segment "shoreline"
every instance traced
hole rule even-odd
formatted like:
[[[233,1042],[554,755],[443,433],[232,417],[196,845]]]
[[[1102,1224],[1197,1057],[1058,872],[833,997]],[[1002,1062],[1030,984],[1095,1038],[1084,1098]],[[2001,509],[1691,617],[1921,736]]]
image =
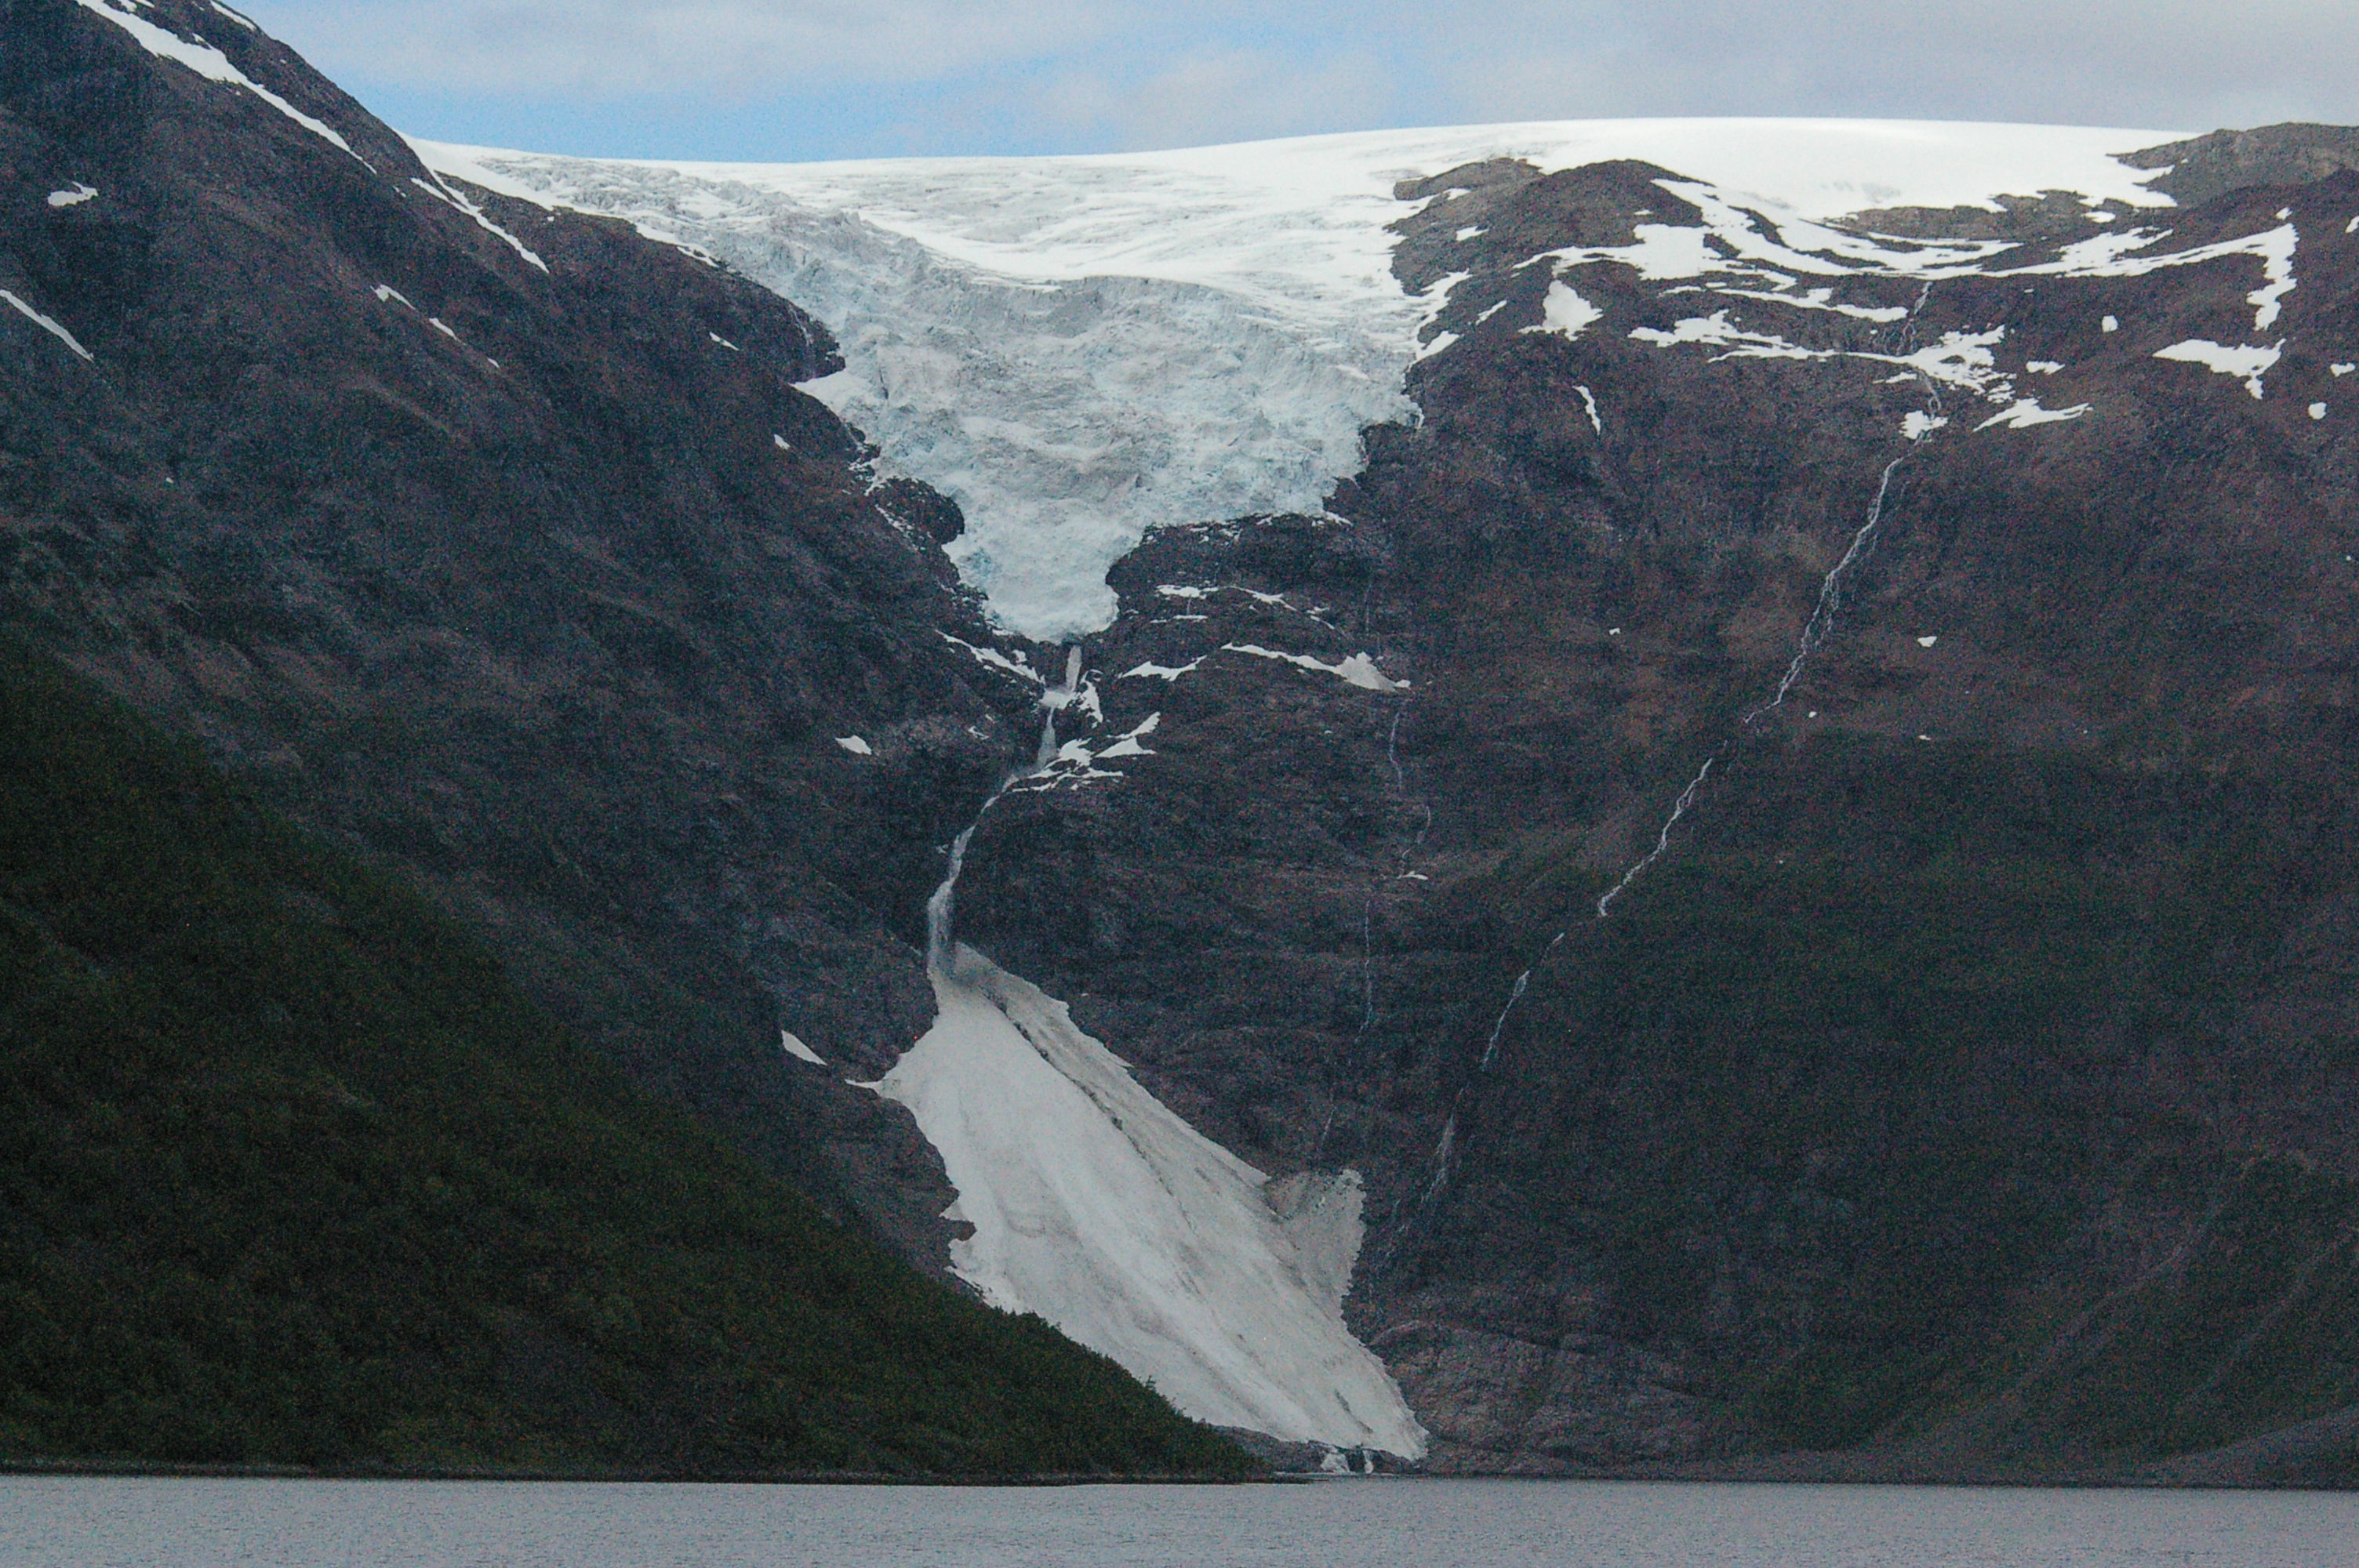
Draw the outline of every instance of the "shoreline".
[[[946,1487],[1049,1487],[1155,1485],[1220,1487],[1398,1482],[1508,1481],[1531,1484],[1640,1483],[1659,1485],[1832,1486],[2020,1490],[2215,1491],[2311,1491],[2337,1495],[2359,1490],[2359,1485],[2309,1478],[2269,1479],[2127,1472],[2104,1475],[1912,1471],[1901,1466],[1858,1463],[1871,1455],[1795,1454],[1710,1466],[1614,1466],[1553,1475],[1506,1472],[1392,1470],[1372,1473],[1275,1470],[1255,1476],[1227,1477],[1204,1474],[1036,1473],[986,1476],[792,1471],[698,1474],[640,1469],[589,1471],[376,1465],[337,1466],[0,1458],[0,1476],[347,1482],[730,1486],[834,1486]]]

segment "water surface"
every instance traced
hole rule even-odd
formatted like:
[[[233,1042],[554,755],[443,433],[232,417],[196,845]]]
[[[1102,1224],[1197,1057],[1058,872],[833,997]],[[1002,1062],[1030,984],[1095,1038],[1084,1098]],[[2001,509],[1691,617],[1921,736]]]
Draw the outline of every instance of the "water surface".
[[[2346,1568],[2359,1562],[2359,1495],[1381,1479],[1252,1487],[1089,1487],[1034,1488],[259,1481],[0,1476],[0,1563],[9,1568],[788,1568],[808,1564],[841,1568],[1237,1568],[1332,1564],[1353,1568],[1470,1568],[1533,1564],[1579,1568]]]

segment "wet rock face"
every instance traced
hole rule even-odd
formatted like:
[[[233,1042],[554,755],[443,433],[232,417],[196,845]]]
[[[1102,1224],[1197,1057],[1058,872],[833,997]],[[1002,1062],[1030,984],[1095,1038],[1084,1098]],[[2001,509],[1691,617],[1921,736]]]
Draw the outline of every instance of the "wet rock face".
[[[826,330],[776,296],[614,222],[552,213],[434,180],[400,141],[280,46],[200,5],[159,0],[136,16],[278,99],[158,57],[127,27],[71,0],[14,0],[0,8],[0,287],[26,303],[0,319],[0,600],[10,622],[203,742],[268,800],[421,879],[492,935],[538,991],[635,1072],[729,1126],[770,1163],[937,1260],[947,1187],[902,1113],[779,1053],[782,1025],[833,1064],[873,1078],[931,1017],[919,944],[940,843],[1002,763],[1004,715],[941,633],[984,635],[936,543],[958,529],[953,505],[913,484],[871,492],[859,438],[793,384],[839,366]]]
[[[2155,251],[2222,254],[2141,273],[1852,270],[1784,287],[1544,257],[1697,218],[1645,165],[1550,175],[1496,163],[1434,177],[1397,254],[1411,286],[1456,276],[1410,383],[1423,423],[1368,432],[1368,465],[1325,514],[1160,532],[1114,572],[1122,618],[1086,647],[1103,720],[1066,723],[1067,760],[984,823],[962,888],[961,935],[1055,994],[1190,1121],[1269,1171],[1360,1169],[1371,1229],[1347,1309],[1436,1436],[1435,1466],[1557,1473],[1866,1445],[1959,1475],[2100,1470],[2226,1442],[2359,1396],[2319,1334],[2350,1302],[2353,1259],[2320,1215],[2354,1216],[2350,1048],[2359,1000],[2330,939],[2352,896],[2350,660],[2359,640],[2357,384],[2332,369],[2359,356],[2359,176],[2235,188],[2173,214]],[[1988,219],[2012,268],[2038,268],[2125,221],[2035,198]],[[2282,347],[2258,385],[2159,352],[2192,340]],[[2290,225],[2299,238],[2283,290],[2252,239]],[[1659,842],[1666,849],[1599,919],[1595,902]],[[1822,643],[1793,671],[1804,629],[1832,601]],[[2026,1357],[2051,1370],[1998,1394]],[[2262,1369],[2301,1364],[2297,1395]]]
[[[1404,1383],[1421,1391],[1425,1419],[1440,1442],[1432,1469],[1439,1473],[1549,1475],[1572,1466],[1689,1459],[1702,1450],[1708,1429],[1708,1406],[1678,1388],[1681,1368],[1611,1340],[1577,1336],[1557,1343],[1411,1318],[1383,1332],[1374,1343]]]

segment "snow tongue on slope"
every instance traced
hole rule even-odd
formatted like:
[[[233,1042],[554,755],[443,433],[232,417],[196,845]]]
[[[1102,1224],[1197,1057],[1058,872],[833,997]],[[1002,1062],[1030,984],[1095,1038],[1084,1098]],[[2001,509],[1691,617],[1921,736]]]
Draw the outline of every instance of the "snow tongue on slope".
[[[1344,1326],[1340,1308],[1360,1240],[1360,1184],[1349,1171],[1296,1200],[1283,1221],[1265,1195],[1266,1178],[1155,1100],[1115,1055],[1072,1023],[1066,1006],[961,944],[929,968],[940,1011],[933,1026],[875,1087],[911,1110],[960,1195],[949,1216],[973,1224],[973,1236],[952,1245],[953,1269],[998,1307],[1038,1312],[1071,1337],[1113,1357],[1192,1417],[1286,1438],[1421,1456],[1426,1438],[1381,1363]]]
[[[624,217],[651,236],[723,261],[809,308],[837,334],[847,369],[808,387],[880,447],[880,470],[921,479],[958,501],[970,524],[949,551],[1006,631],[1046,643],[1102,629],[1116,609],[1103,572],[1154,526],[1318,510],[1334,483],[1360,468],[1362,427],[1416,416],[1401,388],[1438,299],[1409,297],[1390,274],[1396,182],[1493,157],[1523,158],[1546,170],[1627,157],[1679,171],[1732,201],[1800,226],[1866,208],[1990,206],[1993,196],[2062,189],[2143,207],[2169,204],[2112,156],[2168,140],[2171,133],[2027,126],[1828,121],[1601,121],[1365,133],[1171,152],[1050,158],[936,158],[800,165],[625,163],[413,143],[429,168],[516,197]],[[1817,230],[1837,250],[1855,241]]]
[[[1422,1456],[1426,1438],[1382,1364],[1352,1336],[1341,1315],[1363,1236],[1358,1173],[1299,1173],[1270,1190],[1264,1175],[1190,1127],[1136,1082],[1120,1058],[1073,1024],[1067,1006],[953,939],[955,896],[969,845],[995,802],[1060,766],[1054,719],[1083,702],[1082,647],[1070,646],[1061,686],[1043,691],[1040,752],[1033,772],[1006,777],[950,846],[944,877],[927,902],[927,971],[938,1002],[935,1022],[872,1088],[908,1108],[959,1195],[943,1217],[970,1223],[973,1233],[951,1245],[952,1270],[1004,1311],[1031,1311],[1154,1384],[1180,1411],[1202,1420],[1299,1440]],[[1153,731],[1160,715],[1134,727],[1126,741]]]

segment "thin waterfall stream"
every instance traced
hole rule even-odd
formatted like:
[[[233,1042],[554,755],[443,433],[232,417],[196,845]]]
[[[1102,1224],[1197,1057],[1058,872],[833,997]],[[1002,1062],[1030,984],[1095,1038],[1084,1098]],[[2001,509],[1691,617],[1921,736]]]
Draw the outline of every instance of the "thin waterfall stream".
[[[1811,612],[1799,633],[1787,667],[1767,697],[1742,716],[1734,733],[1704,761],[1676,798],[1651,847],[1622,873],[1593,906],[1593,923],[1610,919],[1614,903],[1669,851],[1674,828],[1694,806],[1716,766],[1733,758],[1764,719],[1779,710],[1810,662],[1831,636],[1842,609],[1847,579],[1875,548],[1896,474],[1944,422],[1940,384],[1920,370],[1918,377],[1924,395],[1923,417],[1912,416],[1903,427],[1906,448],[1883,467],[1865,517],[1833,566],[1823,576]],[[1456,1140],[1458,1115],[1467,1094],[1492,1067],[1506,1027],[1540,962],[1568,938],[1573,927],[1558,930],[1537,960],[1518,974],[1490,1031],[1474,1076],[1454,1095],[1432,1158],[1433,1173],[1417,1205],[1421,1211],[1446,1188]],[[1919,317],[1930,296],[1930,281],[1926,282],[1900,326],[1899,344],[1904,352],[1915,337]],[[1387,1256],[1397,1238],[1387,1238]]]
[[[1078,689],[1082,667],[1082,650],[1079,643],[1069,646],[1064,686],[1045,692],[1040,701],[1044,710],[1041,734],[1031,769],[1010,772],[989,793],[968,825],[954,838],[949,849],[945,876],[926,903],[929,972],[941,968],[950,957],[952,937],[955,891],[973,838],[994,806],[1016,784],[1046,768],[1057,756],[1059,745],[1055,724],[1057,713],[1069,705]]]

